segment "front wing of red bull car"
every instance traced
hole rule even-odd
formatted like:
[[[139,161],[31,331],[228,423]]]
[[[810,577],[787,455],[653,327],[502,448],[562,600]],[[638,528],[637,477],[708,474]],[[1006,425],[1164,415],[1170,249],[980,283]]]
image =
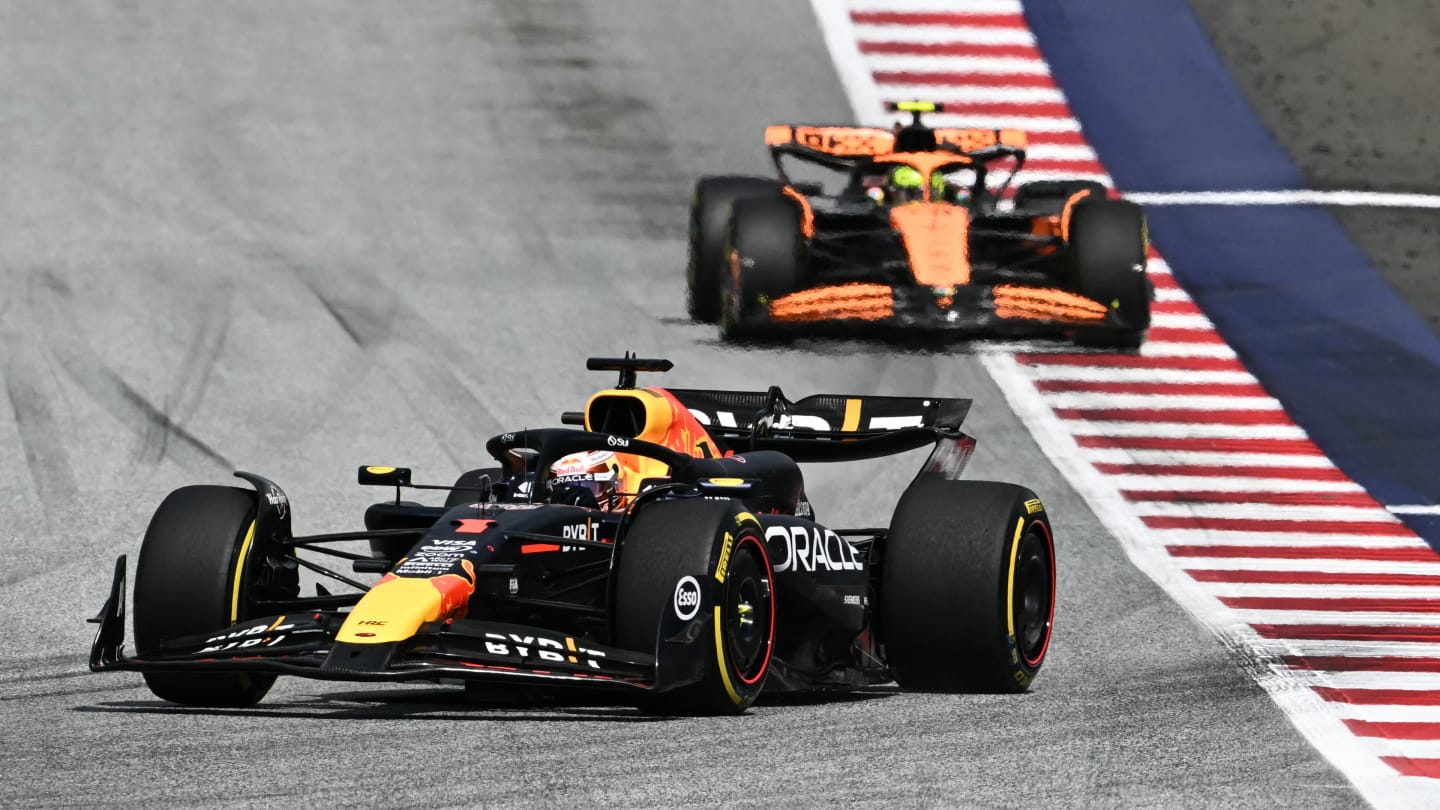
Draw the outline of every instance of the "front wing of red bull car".
[[[126,563],[121,556],[90,655],[91,669],[141,671],[155,696],[189,706],[250,706],[261,700],[278,675],[349,681],[520,683],[613,690],[651,711],[688,714],[738,714],[764,692],[862,689],[889,683],[929,691],[1019,691],[1029,687],[1048,649],[1054,600],[1054,548],[1045,509],[1032,492],[1018,485],[957,479],[975,443],[959,430],[968,400],[823,395],[790,402],[781,393],[635,388],[635,370],[668,370],[669,362],[628,358],[591,360],[590,368],[621,370],[621,384],[598,394],[572,420],[586,427],[517,431],[492,438],[486,447],[499,466],[468,472],[453,486],[415,485],[405,468],[361,467],[359,483],[394,488],[396,497],[368,508],[363,531],[295,537],[288,498],[273,482],[241,472],[250,489],[196,485],[171,492],[153,516],[140,550],[133,595],[136,654],[125,655]],[[883,528],[832,529],[816,521],[797,462],[857,460],[929,446],[931,453]],[[547,473],[564,457],[599,451],[667,474],[643,480],[617,504],[600,504]],[[447,504],[433,507],[401,499],[403,489],[447,491]],[[321,581],[301,589],[302,568]]]

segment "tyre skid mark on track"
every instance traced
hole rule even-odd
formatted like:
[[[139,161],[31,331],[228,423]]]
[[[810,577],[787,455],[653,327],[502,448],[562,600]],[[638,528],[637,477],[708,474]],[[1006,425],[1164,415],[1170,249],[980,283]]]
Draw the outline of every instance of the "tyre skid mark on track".
[[[1091,504],[1137,564],[1219,637],[1299,728],[1372,801],[1413,801],[1415,777],[1440,779],[1440,761],[1431,747],[1436,721],[1406,728],[1381,723],[1397,707],[1440,707],[1440,688],[1366,689],[1355,685],[1395,672],[1440,672],[1440,655],[1376,654],[1376,646],[1429,649],[1440,644],[1440,628],[1427,622],[1439,609],[1440,557],[1330,462],[1263,389],[1170,274],[1162,258],[1152,253],[1156,320],[1144,349],[1134,355],[1039,349],[984,353],[981,360],[1051,459]],[[1031,41],[1019,0],[838,0],[848,14],[815,0],[839,71],[862,123],[889,125],[879,101],[924,91],[948,103],[936,125],[1027,128],[1034,144],[1088,150],[1081,130]],[[1098,173],[1108,186],[1111,181],[1089,156],[1059,153],[1027,162],[1026,175]],[[1346,598],[1327,585],[1385,586],[1391,598]],[[1236,583],[1254,583],[1307,595],[1265,596],[1235,594]],[[956,88],[986,86],[981,102],[972,103]],[[1234,398],[1231,404],[1210,408],[1220,396]],[[1292,510],[1311,507],[1316,514],[1300,517]],[[1304,654],[1321,646],[1325,655]]]
[[[54,361],[75,384],[141,441],[136,453],[139,458],[155,463],[167,458],[192,471],[212,471],[217,467],[227,474],[233,469],[229,459],[184,427],[163,407],[157,405],[133,386],[100,358],[81,336],[65,326],[85,319],[72,308],[67,284],[51,274],[43,273],[44,289],[36,289],[31,308],[40,314],[44,324],[40,329]],[[208,366],[215,360],[200,351],[200,365]]]
[[[62,515],[77,496],[78,488],[65,448],[64,434],[52,405],[43,363],[37,358],[38,348],[28,344],[18,333],[0,335],[0,345],[4,359],[0,374],[4,378],[7,397],[13,412],[24,458],[44,515]]]
[[[232,317],[230,288],[228,284],[221,286],[210,299],[210,305],[197,314],[195,333],[186,345],[190,346],[175,375],[176,388],[165,397],[160,409],[171,426],[189,420],[199,406],[227,337]],[[157,464],[165,459],[174,431],[166,427],[164,423],[151,421],[135,456],[143,463]]]

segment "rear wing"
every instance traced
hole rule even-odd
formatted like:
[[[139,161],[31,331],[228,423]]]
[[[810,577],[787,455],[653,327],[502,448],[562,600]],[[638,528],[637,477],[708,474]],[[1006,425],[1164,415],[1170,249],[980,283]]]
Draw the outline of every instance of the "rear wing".
[[[782,452],[799,462],[842,461],[879,457],[935,444],[946,439],[966,439],[960,428],[972,400],[951,398],[836,395],[813,395],[791,403],[777,386],[763,392],[685,389],[667,389],[714,437],[735,451],[772,450]]]
[[[896,132],[885,128],[844,126],[778,124],[766,127],[765,140],[767,146],[788,151],[807,151],[835,157],[853,157],[874,156],[894,153],[896,144]],[[937,144],[943,144],[962,152],[968,153],[996,146],[1004,146],[1022,150],[1027,148],[1029,138],[1022,129],[934,128],[933,132]]]

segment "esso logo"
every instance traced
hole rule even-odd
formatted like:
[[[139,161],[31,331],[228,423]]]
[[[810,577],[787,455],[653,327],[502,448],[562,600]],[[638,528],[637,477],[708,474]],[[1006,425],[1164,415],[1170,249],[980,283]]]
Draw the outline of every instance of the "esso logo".
[[[701,597],[700,587],[697,580],[692,576],[686,576],[678,581],[674,594],[673,603],[675,614],[681,621],[687,621],[694,618],[699,612]]]
[[[612,447],[628,447],[630,443],[628,439],[621,437],[611,436],[607,438],[607,444]]]

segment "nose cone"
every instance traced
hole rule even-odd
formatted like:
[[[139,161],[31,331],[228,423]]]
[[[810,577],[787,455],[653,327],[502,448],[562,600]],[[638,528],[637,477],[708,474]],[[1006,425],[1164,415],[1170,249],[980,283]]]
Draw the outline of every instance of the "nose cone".
[[[942,203],[927,202],[898,207],[890,211],[892,227],[899,232],[910,260],[911,269],[917,283],[924,286],[963,286],[970,282],[971,268],[968,255],[970,214],[963,208]]]
[[[337,642],[356,644],[380,644],[410,639],[423,624],[462,615],[474,590],[474,566],[468,559],[461,563],[466,575],[446,574],[430,578],[404,577],[388,574],[366,593],[351,612],[336,637]]]

